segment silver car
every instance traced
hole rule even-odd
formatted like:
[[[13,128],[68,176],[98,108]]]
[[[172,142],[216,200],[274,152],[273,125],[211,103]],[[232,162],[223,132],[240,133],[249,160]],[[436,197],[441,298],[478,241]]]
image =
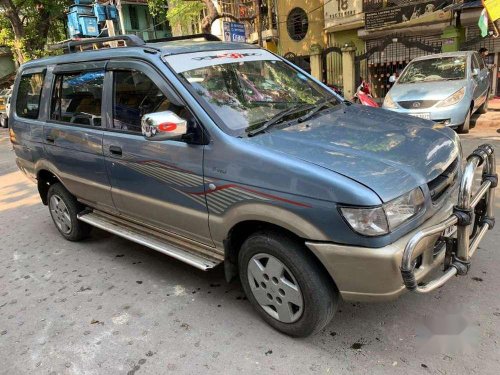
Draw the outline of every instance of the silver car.
[[[457,129],[461,134],[469,131],[471,115],[475,112],[485,113],[487,109],[490,86],[489,71],[481,56],[477,53],[472,51],[465,51],[430,55],[417,58],[411,61],[387,95],[384,101],[383,108],[430,120]]]

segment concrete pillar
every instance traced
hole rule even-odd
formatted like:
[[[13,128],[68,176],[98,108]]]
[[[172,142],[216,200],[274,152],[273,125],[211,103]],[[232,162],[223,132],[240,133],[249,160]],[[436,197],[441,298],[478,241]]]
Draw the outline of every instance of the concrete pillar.
[[[310,47],[310,57],[311,75],[317,79],[321,81],[322,81],[323,64],[322,53],[322,48],[319,44],[315,44]]]
[[[342,60],[343,82],[343,88],[344,96],[347,100],[354,96],[356,88],[355,65],[355,54],[356,48],[353,43],[347,43],[341,48],[342,54]]]
[[[442,40],[442,52],[450,52],[459,51],[460,46],[465,39],[465,28],[461,27],[457,27],[452,25],[448,25],[443,31],[441,36]]]

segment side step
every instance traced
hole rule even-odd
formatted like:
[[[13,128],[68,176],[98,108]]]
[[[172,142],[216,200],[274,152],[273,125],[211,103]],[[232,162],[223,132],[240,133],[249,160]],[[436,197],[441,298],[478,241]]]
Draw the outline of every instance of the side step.
[[[155,236],[126,223],[118,218],[112,218],[105,214],[102,215],[97,212],[92,212],[85,211],[78,215],[78,219],[91,225],[132,241],[160,252],[204,271],[208,270],[221,263],[224,259],[218,259],[219,255],[214,253],[214,257],[211,257],[206,254],[201,254],[181,248],[179,245],[171,243],[165,239]]]

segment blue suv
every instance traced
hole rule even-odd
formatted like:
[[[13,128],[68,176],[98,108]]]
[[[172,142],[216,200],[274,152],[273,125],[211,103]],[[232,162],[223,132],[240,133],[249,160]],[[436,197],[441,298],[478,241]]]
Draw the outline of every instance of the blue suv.
[[[14,85],[10,113],[10,133],[19,168],[38,185],[39,193],[61,235],[69,241],[83,240],[94,226],[136,242],[206,271],[222,263],[229,281],[238,275],[249,301],[271,326],[291,336],[306,336],[323,328],[333,318],[339,298],[351,301],[392,300],[407,290],[422,294],[433,290],[455,275],[467,273],[471,257],[487,230],[494,226],[492,202],[496,182],[495,163],[492,146],[484,145],[464,160],[458,136],[446,126],[384,110],[358,106],[344,100],[320,82],[281,57],[252,45],[221,42],[211,35],[196,35],[147,42],[131,35],[66,43],[63,55],[28,62],[20,68]],[[483,168],[482,184],[477,194],[471,191],[474,170]],[[445,272],[437,279],[429,280],[430,272],[442,266]]]

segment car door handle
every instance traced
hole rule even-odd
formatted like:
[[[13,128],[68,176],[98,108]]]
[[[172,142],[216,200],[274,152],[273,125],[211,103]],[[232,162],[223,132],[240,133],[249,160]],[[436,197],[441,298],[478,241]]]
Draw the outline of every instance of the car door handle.
[[[55,142],[55,138],[51,135],[47,135],[46,137],[46,141],[50,143],[54,143]]]
[[[116,155],[120,155],[120,156],[122,155],[122,151],[121,147],[112,145],[109,147],[109,151],[113,154]]]

